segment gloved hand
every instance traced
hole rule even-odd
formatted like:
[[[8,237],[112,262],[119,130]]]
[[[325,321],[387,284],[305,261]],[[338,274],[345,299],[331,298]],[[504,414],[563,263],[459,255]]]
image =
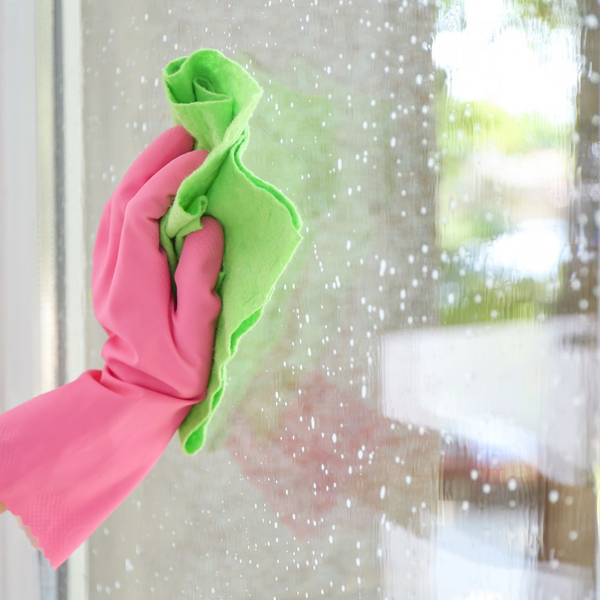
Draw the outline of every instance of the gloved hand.
[[[103,212],[93,253],[92,283],[93,308],[97,319],[109,336],[101,354],[106,363],[102,378],[111,377],[179,398],[203,400],[210,374],[215,326],[221,308],[220,297],[213,291],[220,269],[223,251],[223,236],[218,222],[210,218],[203,219],[203,231],[187,235],[181,259],[175,274],[177,290],[177,307],[170,288],[170,274],[164,250],[159,247],[158,220],[165,214],[181,182],[202,164],[208,153],[202,150],[188,152],[193,146],[193,138],[181,127],[174,127],[159,138],[135,161]]]
[[[214,289],[220,270],[223,251],[223,232],[216,219],[202,218],[203,229],[187,236],[175,276],[177,303],[171,294],[171,282],[166,257],[159,243],[158,220],[166,211],[181,182],[202,163],[208,154],[204,151],[192,151],[194,141],[180,126],[163,133],[135,160],[103,211],[94,249],[92,275],[92,296],[95,315],[109,337],[102,349],[103,370],[88,370],[74,381],[35,398],[0,415],[0,498],[37,540],[38,545],[55,569],[88,537],[133,490],[156,463],[192,405],[204,399],[211,367],[214,336],[221,303]]]

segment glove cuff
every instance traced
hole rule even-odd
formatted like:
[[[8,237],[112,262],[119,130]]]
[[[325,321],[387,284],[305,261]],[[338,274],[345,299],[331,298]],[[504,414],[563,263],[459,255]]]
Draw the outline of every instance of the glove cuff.
[[[24,526],[29,528],[52,567],[57,568],[79,547],[137,486],[155,465],[179,426],[197,399],[187,400],[176,398],[120,381],[106,369],[85,371],[74,381],[30,400],[0,415],[0,498],[10,512],[21,518]]]

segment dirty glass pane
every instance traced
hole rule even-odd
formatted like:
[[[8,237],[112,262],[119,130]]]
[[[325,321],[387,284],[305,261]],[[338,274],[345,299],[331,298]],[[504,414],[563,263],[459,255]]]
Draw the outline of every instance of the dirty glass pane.
[[[244,338],[206,449],[194,457],[183,456],[176,437],[151,474],[90,539],[89,598],[337,598],[513,600],[520,598],[563,600],[595,597],[597,532],[595,482],[598,473],[597,348],[598,105],[598,4],[581,0],[333,0],[111,1],[83,4],[87,250],[90,255],[102,207],[138,151],[171,124],[160,78],[163,65],[200,47],[217,48],[246,67],[266,91],[253,119],[245,164],[293,198],[305,220],[304,240],[258,326]],[[103,335],[89,306],[88,363],[100,369]]]

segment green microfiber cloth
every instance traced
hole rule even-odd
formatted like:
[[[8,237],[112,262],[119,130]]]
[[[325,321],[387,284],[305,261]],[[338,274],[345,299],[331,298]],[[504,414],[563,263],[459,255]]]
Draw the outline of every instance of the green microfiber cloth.
[[[181,124],[196,140],[195,149],[205,149],[210,152],[203,165],[183,181],[171,206],[160,222],[160,243],[166,252],[174,286],[174,274],[187,234],[201,228],[200,217],[205,214],[216,218],[223,226],[225,243],[222,272],[216,287],[223,303],[216,333],[212,371],[205,399],[192,407],[179,429],[180,440],[185,454],[195,454],[203,446],[208,423],[224,392],[227,364],[235,354],[240,338],[257,323],[278,279],[290,260],[302,238],[300,232],[302,221],[292,202],[273,186],[261,180],[242,164],[241,158],[249,140],[248,122],[263,92],[257,82],[239,65],[216,50],[202,49],[188,56],[170,62],[163,71],[163,80],[175,124]]]

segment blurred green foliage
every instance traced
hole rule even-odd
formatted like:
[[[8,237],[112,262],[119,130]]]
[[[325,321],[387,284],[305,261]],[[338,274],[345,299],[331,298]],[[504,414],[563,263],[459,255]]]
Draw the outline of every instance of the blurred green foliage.
[[[444,283],[441,288],[440,309],[440,324],[445,325],[538,319],[547,317],[554,312],[559,290],[562,286],[557,282],[541,282],[528,278],[512,281],[499,278],[489,279],[485,273],[468,271],[462,276],[459,267],[453,265],[444,271]],[[453,301],[449,302],[448,293],[453,293]]]
[[[563,279],[540,282],[528,278],[514,279],[509,273],[493,276],[483,270],[479,271],[456,259],[461,247],[466,244],[475,246],[485,244],[510,231],[513,224],[510,217],[511,200],[517,206],[523,202],[519,190],[495,189],[493,181],[477,180],[477,199],[464,200],[473,185],[472,161],[477,162],[479,154],[490,152],[516,157],[548,149],[566,153],[570,151],[570,138],[575,122],[557,123],[539,114],[530,113],[514,114],[490,102],[457,100],[448,94],[442,74],[436,100],[437,149],[441,156],[441,178],[439,188],[437,219],[438,248],[450,256],[450,262],[442,267],[440,294],[440,323],[444,325],[539,319],[553,314]]]
[[[573,127],[573,122],[558,124],[538,114],[527,113],[519,114],[511,113],[489,102],[466,102],[455,99],[448,95],[438,94],[436,102],[437,145],[443,156],[445,177],[456,176],[467,155],[475,152],[492,149],[507,155],[525,153],[544,148],[556,148],[558,139],[569,140]]]

